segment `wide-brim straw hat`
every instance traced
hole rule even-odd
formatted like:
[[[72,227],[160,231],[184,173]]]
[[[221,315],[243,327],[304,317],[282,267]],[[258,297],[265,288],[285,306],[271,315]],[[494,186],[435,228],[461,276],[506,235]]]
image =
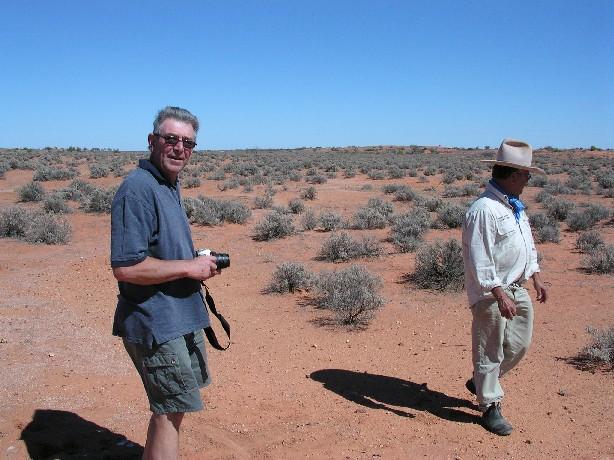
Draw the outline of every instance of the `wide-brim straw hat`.
[[[527,143],[523,141],[512,139],[504,139],[500,146],[495,160],[481,160],[481,162],[511,167],[518,169],[527,170],[530,172],[541,174],[546,174],[544,170],[538,167],[532,165],[532,147]]]

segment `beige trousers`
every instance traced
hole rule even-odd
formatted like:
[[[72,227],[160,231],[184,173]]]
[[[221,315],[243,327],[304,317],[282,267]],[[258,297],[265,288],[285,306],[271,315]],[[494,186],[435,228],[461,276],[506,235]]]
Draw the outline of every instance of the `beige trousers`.
[[[501,316],[496,299],[486,299],[475,304],[471,308],[473,316],[472,327],[472,344],[473,378],[475,384],[478,404],[482,410],[492,403],[502,401],[504,393],[499,380],[502,376],[517,365],[525,354],[531,342],[534,312],[531,300],[526,289],[519,286],[510,286],[503,291],[516,303],[517,314],[513,319],[509,320]]]

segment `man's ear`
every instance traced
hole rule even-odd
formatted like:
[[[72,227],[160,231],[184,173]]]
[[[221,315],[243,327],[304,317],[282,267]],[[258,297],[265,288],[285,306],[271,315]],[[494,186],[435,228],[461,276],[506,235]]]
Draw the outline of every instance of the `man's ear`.
[[[148,136],[148,148],[151,153],[153,150],[153,144],[155,136],[153,133],[150,133]]]

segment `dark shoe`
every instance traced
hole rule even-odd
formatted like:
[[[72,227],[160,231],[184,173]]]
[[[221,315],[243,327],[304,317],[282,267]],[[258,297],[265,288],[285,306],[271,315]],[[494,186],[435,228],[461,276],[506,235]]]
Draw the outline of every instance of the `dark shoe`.
[[[501,436],[506,436],[512,433],[513,427],[502,415],[500,403],[492,403],[482,415],[482,424],[488,431]]]
[[[476,388],[474,383],[473,378],[469,379],[465,384],[465,385],[468,391],[475,395],[476,395]]]

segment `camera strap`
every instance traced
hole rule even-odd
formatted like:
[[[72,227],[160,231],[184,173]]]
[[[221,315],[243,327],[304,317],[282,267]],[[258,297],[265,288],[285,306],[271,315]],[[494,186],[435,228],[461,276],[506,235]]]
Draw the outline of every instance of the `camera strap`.
[[[220,344],[213,329],[212,329],[211,325],[203,329],[211,346],[218,350],[223,351],[229,348],[230,344],[230,325],[223,316],[216,309],[214,300],[204,282],[201,282],[205,293],[203,296],[203,290],[200,291],[201,298],[211,312],[220,322],[229,339],[228,345],[224,347]]]

